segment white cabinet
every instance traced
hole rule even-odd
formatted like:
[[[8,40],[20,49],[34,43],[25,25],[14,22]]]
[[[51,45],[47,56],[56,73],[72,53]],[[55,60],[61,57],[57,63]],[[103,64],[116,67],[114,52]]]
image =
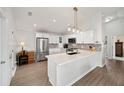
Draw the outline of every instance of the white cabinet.
[[[76,43],[83,43],[83,33],[81,32],[82,33],[77,33],[76,36]]]
[[[66,37],[65,36],[61,36],[62,38],[62,44],[66,43]]]
[[[65,43],[68,43],[68,39],[71,38],[76,38],[76,43],[83,43],[83,38],[82,33],[76,33],[69,35],[65,35],[64,38],[65,39]]]
[[[68,39],[69,35],[64,35],[64,43],[68,43]]]
[[[52,37],[53,39],[53,36],[51,34],[49,37],[49,43],[52,43],[53,41]]]
[[[83,43],[94,43],[94,39],[95,35],[93,33],[95,32],[91,31],[86,31],[84,32],[83,33]]]
[[[60,48],[52,48],[54,49],[49,49],[49,54],[52,55],[50,54],[55,54],[60,53]]]
[[[55,37],[55,43],[59,43],[59,36],[57,34]]]
[[[53,34],[49,35],[49,43],[59,43],[59,36],[55,35],[51,35]]]
[[[52,55],[52,54],[65,53],[66,51],[66,50],[62,48],[50,48],[49,50],[49,54]]]
[[[67,35],[63,36],[64,38],[64,42],[67,43],[68,43],[68,39],[71,38],[76,38],[76,43],[94,43],[95,40],[93,39],[95,38],[94,31],[90,30],[91,31],[86,31],[78,33],[70,34],[72,35]]]
[[[37,32],[36,37],[40,37],[47,38],[49,39],[49,43],[59,43],[59,36],[57,35],[52,34],[48,33],[38,33]]]
[[[75,33],[68,35],[61,36],[61,38],[62,36],[62,43],[68,43],[68,39],[71,38],[76,38],[76,43],[93,43],[97,40],[94,39],[98,36],[96,36],[94,31],[92,30],[88,30],[90,31],[86,31],[79,33]],[[41,33],[43,34],[39,33],[41,34],[37,35],[45,38],[49,38],[49,43],[56,43],[54,44],[59,43],[59,38],[60,36],[58,35],[51,34],[47,33]]]
[[[44,38],[49,38],[49,43],[56,43],[54,44],[59,43],[59,37],[62,37],[62,43],[65,44],[63,43],[68,43],[68,39],[71,38],[76,38],[76,43],[95,43],[95,41],[99,41],[100,40],[96,40],[97,36],[97,34],[96,36],[97,32],[95,34],[95,31],[94,30],[90,30],[88,31],[84,31],[80,33],[75,33],[68,35],[61,36],[60,34],[60,36],[58,35],[47,33],[42,33],[35,35],[37,36],[46,37]]]

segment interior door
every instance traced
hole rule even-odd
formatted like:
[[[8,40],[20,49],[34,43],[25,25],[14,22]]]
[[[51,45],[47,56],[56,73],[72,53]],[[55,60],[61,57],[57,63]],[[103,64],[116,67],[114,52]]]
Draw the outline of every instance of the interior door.
[[[8,35],[6,29],[6,19],[5,18],[0,16],[0,85],[2,86],[9,85],[10,81],[10,71],[8,58],[8,54],[7,50],[8,48],[7,43],[8,45],[7,39],[8,41],[7,37]]]
[[[1,46],[2,42],[1,33],[2,35],[1,24],[1,17],[0,19],[0,85],[2,85],[2,67],[1,63],[2,59],[2,54],[1,53],[2,53],[1,49],[2,47]]]

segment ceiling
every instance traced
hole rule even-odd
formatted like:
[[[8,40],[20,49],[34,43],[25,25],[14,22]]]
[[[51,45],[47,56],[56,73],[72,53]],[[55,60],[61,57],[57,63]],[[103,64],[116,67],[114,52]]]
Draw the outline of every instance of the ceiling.
[[[16,26],[17,30],[21,30],[28,31],[34,29],[32,30],[42,31],[51,32],[62,33],[67,31],[67,29],[66,29],[68,24],[73,25],[73,8],[71,7],[39,7],[35,8],[31,7],[21,7],[15,8],[17,7],[13,8],[16,22]],[[96,21],[94,20],[91,25],[91,20],[93,20],[95,15],[101,13],[101,15],[105,17],[112,16],[117,16],[118,14],[122,16],[123,14],[124,16],[123,10],[124,12],[124,8],[107,8],[93,7],[95,8],[89,7],[91,8],[85,7],[80,7],[78,13],[78,24],[81,29],[83,29],[88,28],[89,24],[90,26]],[[54,19],[54,23],[53,21]]]

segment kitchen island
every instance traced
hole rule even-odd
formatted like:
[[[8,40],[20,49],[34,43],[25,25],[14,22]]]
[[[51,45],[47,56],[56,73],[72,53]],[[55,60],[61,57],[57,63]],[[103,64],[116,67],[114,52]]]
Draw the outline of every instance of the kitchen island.
[[[49,81],[50,81],[52,85],[59,86],[66,86],[71,85],[73,84],[87,74],[98,66],[102,67],[102,56],[101,52],[92,51],[84,50],[80,50],[78,54],[70,55],[69,55],[65,53],[55,54],[47,56],[48,60],[48,73]]]

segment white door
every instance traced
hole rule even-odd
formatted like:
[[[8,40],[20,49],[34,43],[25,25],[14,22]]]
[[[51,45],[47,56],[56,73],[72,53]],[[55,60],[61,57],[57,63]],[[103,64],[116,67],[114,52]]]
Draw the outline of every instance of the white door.
[[[5,18],[4,18],[0,16],[0,84],[1,86],[8,85],[9,85],[10,81],[10,72],[9,74],[10,70],[8,59],[8,55],[7,51],[8,47],[7,48],[8,41],[7,43],[7,38],[8,34],[7,36],[6,26],[6,22]]]
[[[2,59],[2,49],[1,51],[2,47],[2,40],[1,36],[2,32],[1,27],[1,18],[0,20],[0,63],[1,61]],[[1,63],[0,64],[0,85],[2,85],[2,67]]]

